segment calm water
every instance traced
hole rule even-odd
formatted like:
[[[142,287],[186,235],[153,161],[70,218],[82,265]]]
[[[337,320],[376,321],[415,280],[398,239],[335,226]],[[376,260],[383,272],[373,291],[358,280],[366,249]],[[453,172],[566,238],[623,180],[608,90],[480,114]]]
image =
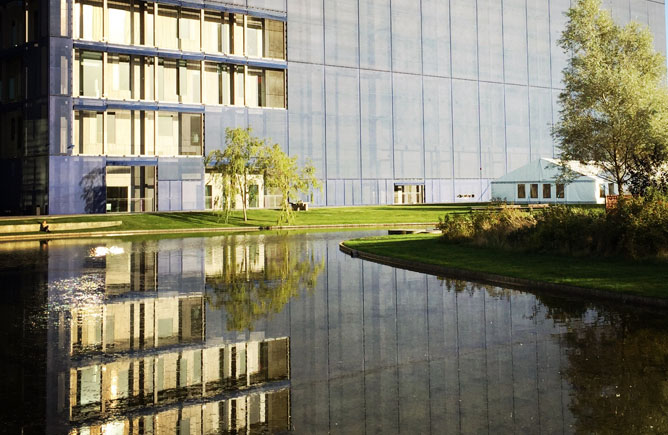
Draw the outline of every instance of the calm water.
[[[1,433],[105,434],[324,433],[668,433],[668,317],[662,312],[541,295],[412,273],[348,257],[337,250],[339,241],[371,232],[279,235],[255,235],[176,239],[80,241],[0,245],[1,333],[0,391]]]

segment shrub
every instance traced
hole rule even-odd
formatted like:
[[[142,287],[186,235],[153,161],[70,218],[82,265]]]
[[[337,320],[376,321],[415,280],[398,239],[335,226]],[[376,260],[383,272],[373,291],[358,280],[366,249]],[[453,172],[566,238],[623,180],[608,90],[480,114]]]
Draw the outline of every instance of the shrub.
[[[489,247],[510,248],[534,251],[575,255],[618,255],[633,258],[668,257],[668,196],[652,193],[642,198],[621,199],[616,208],[606,214],[603,209],[562,206],[552,206],[534,215],[514,208],[502,207],[498,210],[466,215],[446,215],[438,226],[446,241]]]

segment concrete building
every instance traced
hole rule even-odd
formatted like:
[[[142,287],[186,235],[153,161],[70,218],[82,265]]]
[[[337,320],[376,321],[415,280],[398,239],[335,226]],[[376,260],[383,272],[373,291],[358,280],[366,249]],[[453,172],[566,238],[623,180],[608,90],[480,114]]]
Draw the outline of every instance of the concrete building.
[[[490,181],[539,158],[556,154],[549,127],[558,117],[557,98],[566,57],[557,46],[570,0],[158,0],[4,0],[0,6],[0,179],[6,188],[0,199],[0,212],[5,214],[64,213],[204,209],[211,203],[202,155],[224,146],[225,127],[252,127],[256,135],[280,144],[288,153],[313,162],[325,188],[314,196],[315,205],[342,205],[474,201],[490,199]],[[665,54],[664,0],[605,0],[620,24],[635,19],[653,30],[656,48]],[[269,194],[257,206],[271,199]]]

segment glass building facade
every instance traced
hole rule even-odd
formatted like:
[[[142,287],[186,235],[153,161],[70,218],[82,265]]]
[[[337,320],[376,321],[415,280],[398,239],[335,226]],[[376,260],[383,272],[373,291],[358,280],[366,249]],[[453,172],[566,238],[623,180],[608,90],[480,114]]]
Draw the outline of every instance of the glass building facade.
[[[314,196],[315,205],[348,205],[435,202],[466,202],[490,200],[490,181],[533,160],[556,155],[549,129],[558,116],[557,97],[566,56],[557,45],[570,0],[207,0],[198,2],[125,0],[21,0],[0,5],[0,176],[7,189],[0,202],[1,214],[55,214],[204,209],[209,202],[203,155],[223,147],[226,127],[251,127],[256,135],[280,144],[289,154],[314,164],[325,188]],[[664,0],[605,0],[617,22],[637,21],[652,29],[657,50],[666,54]]]

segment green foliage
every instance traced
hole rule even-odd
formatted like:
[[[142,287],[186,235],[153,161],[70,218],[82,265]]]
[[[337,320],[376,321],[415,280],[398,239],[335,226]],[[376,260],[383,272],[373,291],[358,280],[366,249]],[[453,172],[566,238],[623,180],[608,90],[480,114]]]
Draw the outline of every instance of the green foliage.
[[[478,246],[486,246],[503,247],[507,245],[511,234],[535,225],[535,218],[530,214],[514,208],[506,207],[501,207],[499,211],[480,212],[468,215],[454,215],[450,214],[439,220],[438,228],[442,233],[444,239],[450,242],[463,243],[468,243]]]
[[[290,157],[284,153],[278,144],[270,145],[264,140],[252,136],[252,130],[238,128],[234,129],[228,128],[226,132],[226,146],[224,151],[215,150],[209,153],[205,160],[206,166],[214,173],[221,175],[220,180],[224,194],[223,207],[223,215],[227,224],[236,195],[241,196],[244,222],[248,222],[247,209],[252,193],[250,189],[251,176],[264,174],[266,188],[278,190],[282,196],[281,212],[278,218],[278,224],[291,222],[293,218],[292,211],[289,201],[291,197],[295,197],[300,194],[308,194],[315,188],[320,188],[320,181],[316,178],[315,168],[309,163],[302,168],[297,165],[297,157]]]
[[[303,168],[299,168],[297,161],[297,157],[289,157],[277,144],[266,149],[265,153],[265,182],[268,188],[278,190],[281,195],[281,212],[278,219],[278,224],[291,223],[294,217],[290,203],[290,199],[296,197],[300,194],[312,194],[312,189],[320,189],[321,185],[315,174],[315,168],[308,162]]]
[[[448,215],[438,224],[445,241],[488,247],[516,249],[554,254],[578,255],[623,256],[630,258],[662,258],[668,256],[668,197],[653,193],[643,198],[622,199],[616,208],[606,214],[602,209],[561,206],[553,206],[535,214],[508,208],[471,215]]]
[[[634,22],[622,27],[615,24],[609,12],[600,9],[601,0],[578,0],[567,13],[568,22],[559,43],[563,50],[570,55],[569,62],[564,71],[564,90],[559,96],[561,121],[553,127],[553,136],[560,145],[562,161],[573,160],[597,165],[608,179],[623,187],[631,178],[655,173],[668,157],[668,97],[665,82],[665,58],[653,49],[652,35],[648,29]]]
[[[307,246],[301,246],[297,249],[291,249],[284,242],[274,254],[267,261],[263,270],[254,272],[245,258],[228,258],[224,264],[225,268],[220,275],[207,277],[207,285],[212,291],[212,306],[217,307],[224,307],[228,314],[227,329],[236,331],[253,330],[257,321],[269,318],[274,314],[282,311],[286,303],[304,291],[312,292],[315,288],[318,278],[324,269],[324,260],[316,261],[314,255]]]
[[[247,221],[247,209],[249,194],[250,177],[262,172],[262,158],[263,150],[266,146],[264,141],[252,136],[251,128],[245,129],[238,128],[234,129],[226,128],[226,146],[224,151],[215,150],[209,153],[205,160],[205,164],[213,172],[221,175],[219,182],[222,183],[223,193],[223,214],[227,223],[231,210],[234,205],[234,199],[237,195],[241,195],[244,221]]]

